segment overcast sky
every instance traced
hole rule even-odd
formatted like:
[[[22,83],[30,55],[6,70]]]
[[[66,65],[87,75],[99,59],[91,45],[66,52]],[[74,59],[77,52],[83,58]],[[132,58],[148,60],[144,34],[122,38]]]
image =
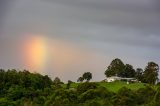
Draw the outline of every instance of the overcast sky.
[[[115,58],[120,58],[125,63],[132,64],[135,68],[139,67],[144,68],[149,61],[153,61],[159,64],[160,62],[160,0],[7,0],[1,0],[0,3],[0,42],[0,68],[9,69],[7,68],[26,69],[46,74],[53,78],[59,76],[63,81],[71,80],[76,81],[79,76],[88,71],[93,73],[93,80],[97,81],[105,79],[104,72],[111,61]],[[28,64],[27,55],[28,50],[31,55]],[[32,53],[36,51],[37,45],[42,47],[36,53]],[[29,44],[29,48],[33,48],[32,50],[25,47]],[[33,60],[38,58],[40,60]],[[44,56],[40,57],[37,56]]]

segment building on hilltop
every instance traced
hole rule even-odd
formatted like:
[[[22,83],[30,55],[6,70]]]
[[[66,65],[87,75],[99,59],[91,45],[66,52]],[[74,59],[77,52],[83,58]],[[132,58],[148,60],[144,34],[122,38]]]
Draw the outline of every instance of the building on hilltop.
[[[112,77],[108,77],[104,80],[107,82],[113,82],[117,80],[121,80],[121,77],[113,76]]]
[[[105,80],[105,82],[109,82],[120,81],[127,81],[127,84],[129,84],[129,82],[138,82],[136,78],[126,78],[115,76],[110,76],[112,77],[107,77]]]

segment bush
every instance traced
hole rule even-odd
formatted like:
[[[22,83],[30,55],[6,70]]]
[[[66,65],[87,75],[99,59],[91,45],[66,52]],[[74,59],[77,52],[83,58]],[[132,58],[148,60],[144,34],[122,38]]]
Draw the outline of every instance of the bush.
[[[93,83],[86,82],[84,83],[79,84],[77,88],[77,92],[80,94],[85,92],[90,89],[96,89],[98,85],[97,84],[92,82]]]
[[[45,102],[45,106],[69,106],[73,104],[75,104],[75,103],[77,100],[77,95],[75,94],[76,93],[70,90],[59,89],[55,91],[49,98],[50,99]]]
[[[79,98],[79,102],[83,103],[84,102],[87,100],[95,99],[97,97],[96,93],[94,89],[91,89],[81,94],[78,98]]]
[[[114,100],[114,105],[117,106],[136,106],[137,105],[136,98],[136,94],[132,91],[129,89],[125,87],[124,87],[122,88],[118,91],[115,101]]]
[[[158,87],[156,93],[154,97],[154,102],[153,100],[154,106],[159,106],[160,104],[160,87]]]
[[[84,103],[84,106],[101,106],[101,104],[96,100],[90,100],[92,101],[88,101]]]
[[[89,101],[94,100],[98,100],[98,99],[102,100],[106,100],[106,99],[111,101],[111,99],[113,95],[113,93],[109,92],[106,88],[102,87],[95,89],[90,89],[83,93],[78,97],[79,102],[82,103],[83,103],[89,100]]]
[[[13,102],[6,99],[8,98],[0,98],[0,106],[15,106],[17,105]]]
[[[146,104],[150,103],[153,99],[156,92],[152,87],[148,86],[144,87],[146,88],[141,88],[136,91],[137,97],[137,101],[139,105],[142,104]]]

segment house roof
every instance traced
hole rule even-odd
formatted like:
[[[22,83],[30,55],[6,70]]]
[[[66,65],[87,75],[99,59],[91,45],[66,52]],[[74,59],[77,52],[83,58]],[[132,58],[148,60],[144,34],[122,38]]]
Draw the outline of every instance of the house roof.
[[[112,77],[107,77],[107,79],[113,78],[114,79],[120,79],[129,80],[136,79],[134,78],[126,78],[114,76],[110,76]]]

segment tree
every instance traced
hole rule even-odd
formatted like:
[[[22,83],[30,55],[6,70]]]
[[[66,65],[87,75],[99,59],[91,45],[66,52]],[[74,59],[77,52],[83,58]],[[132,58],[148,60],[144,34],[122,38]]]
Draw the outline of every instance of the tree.
[[[4,83],[5,78],[4,80],[5,76],[5,71],[2,69],[0,69],[0,85],[3,81]]]
[[[43,75],[43,83],[44,87],[51,87],[52,81],[46,74],[44,77]]]
[[[69,89],[71,84],[74,83],[70,80],[69,79],[66,87],[68,89]]]
[[[92,80],[92,73],[88,72],[86,72],[83,74],[83,78],[88,82],[90,81],[91,78]]]
[[[148,64],[145,69],[143,76],[144,78],[144,82],[147,83],[151,84],[155,84],[158,79],[158,76],[159,68],[158,64],[157,64],[153,62],[148,62]]]
[[[117,58],[115,59],[114,59],[108,67],[106,71],[105,72],[106,77],[116,76],[115,75],[121,76],[121,75],[125,68],[125,67],[124,63],[119,59]]]
[[[134,70],[132,65],[128,64],[125,65],[125,70],[124,68],[123,72],[120,73],[120,76],[123,77],[129,78],[134,77],[135,77],[135,70]]]
[[[143,69],[139,68],[137,68],[136,71],[136,75],[135,76],[138,81],[142,81],[143,79]]]
[[[78,82],[83,82],[84,78],[83,77],[79,77],[77,81]]]
[[[61,82],[60,78],[56,77],[53,82],[55,85],[55,86],[59,87],[57,86],[60,86]]]

